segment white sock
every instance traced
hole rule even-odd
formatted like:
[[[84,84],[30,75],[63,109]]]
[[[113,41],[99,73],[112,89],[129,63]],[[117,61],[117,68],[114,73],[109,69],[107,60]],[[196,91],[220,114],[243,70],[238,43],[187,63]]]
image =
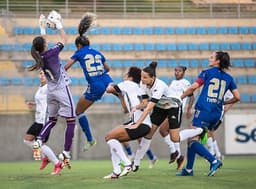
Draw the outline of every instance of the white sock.
[[[211,137],[209,137],[206,144],[210,153],[213,155],[215,155],[214,149],[213,138]]]
[[[174,144],[175,148],[178,152],[178,155],[176,159],[178,159],[181,155],[180,147],[180,143],[179,142],[175,142]]]
[[[28,140],[24,140],[24,144],[25,144],[32,149],[33,147],[34,140],[30,141]]]
[[[174,153],[176,150],[173,142],[171,141],[169,133],[168,135],[164,137],[164,140],[167,145],[168,145],[170,152],[170,153]]]
[[[116,154],[115,150],[110,148],[111,156],[112,165],[113,169],[113,172],[118,175],[121,173],[120,160],[119,156]]]
[[[107,143],[110,147],[111,151],[111,154],[113,150],[123,162],[125,166],[130,165],[131,165],[131,162],[126,155],[123,149],[122,145],[118,140],[114,139],[110,139]]]
[[[213,141],[213,146],[216,156],[216,157],[220,158],[221,156],[221,152],[220,151],[216,140]]]
[[[143,158],[147,150],[148,150],[151,143],[151,139],[147,139],[143,137],[135,154],[134,160],[134,164],[135,166],[139,166],[140,164],[141,159]]]
[[[180,138],[180,142],[189,139],[187,138],[191,138],[195,136],[200,135],[203,131],[203,129],[201,128],[197,128],[193,129],[186,129],[182,130],[179,132]]]
[[[44,144],[43,146],[42,144],[41,151],[47,158],[48,156],[48,158],[52,163],[57,164],[59,161],[55,154],[54,153],[51,148]]]

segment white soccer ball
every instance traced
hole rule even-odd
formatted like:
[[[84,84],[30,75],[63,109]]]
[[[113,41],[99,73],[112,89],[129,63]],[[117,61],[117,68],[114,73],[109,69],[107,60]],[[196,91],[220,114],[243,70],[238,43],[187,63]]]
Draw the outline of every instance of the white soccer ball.
[[[65,157],[63,153],[61,153],[58,155],[58,159],[62,161],[64,161]]]
[[[52,21],[47,19],[46,24],[47,27],[51,29],[56,30],[57,28],[56,29],[56,24],[52,22]]]
[[[46,23],[47,27],[51,29],[55,29],[53,30],[57,29],[56,24],[56,22],[58,22],[62,23],[62,19],[61,15],[57,12],[53,10],[53,11],[50,12],[47,18]]]

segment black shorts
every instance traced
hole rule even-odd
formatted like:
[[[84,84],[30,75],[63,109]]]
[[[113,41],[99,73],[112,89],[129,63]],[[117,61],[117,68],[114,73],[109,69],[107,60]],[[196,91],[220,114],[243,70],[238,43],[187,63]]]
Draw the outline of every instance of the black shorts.
[[[26,134],[32,135],[36,137],[40,134],[42,127],[43,129],[43,124],[41,124],[34,122],[27,131]],[[47,142],[49,138],[49,135],[48,135],[43,142]]]
[[[160,126],[165,119],[168,118],[169,124],[169,129],[173,129],[180,128],[182,116],[182,107],[173,108],[167,109],[163,109],[156,107],[154,107],[152,114],[150,116],[152,124],[157,125],[155,126]]]
[[[149,133],[151,129],[150,126],[149,126],[145,124],[140,124],[137,128],[133,129],[125,128],[125,129],[129,136],[131,140],[139,139],[140,138],[145,136]]]

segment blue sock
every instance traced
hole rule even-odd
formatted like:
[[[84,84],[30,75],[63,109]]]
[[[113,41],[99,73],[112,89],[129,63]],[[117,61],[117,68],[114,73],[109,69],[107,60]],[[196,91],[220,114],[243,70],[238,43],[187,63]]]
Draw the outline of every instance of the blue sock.
[[[88,142],[91,142],[93,139],[89,124],[88,120],[85,114],[81,113],[83,114],[79,114],[78,117],[79,122],[81,127],[83,131],[86,136]]]
[[[125,145],[125,149],[127,153],[127,155],[131,155],[130,156],[132,155],[132,150],[130,145],[128,144],[126,147]]]
[[[214,161],[215,159],[215,158],[202,144],[198,141],[194,141],[191,143],[191,147],[195,153],[196,153],[208,160],[210,163]]]
[[[151,149],[149,148],[146,153],[147,153],[147,155],[150,160],[154,160],[154,156],[155,157]]]
[[[187,151],[187,160],[186,169],[188,169],[192,170],[193,168],[194,163],[196,155],[196,152],[192,149],[191,145],[193,144],[193,140],[192,142],[188,144]]]

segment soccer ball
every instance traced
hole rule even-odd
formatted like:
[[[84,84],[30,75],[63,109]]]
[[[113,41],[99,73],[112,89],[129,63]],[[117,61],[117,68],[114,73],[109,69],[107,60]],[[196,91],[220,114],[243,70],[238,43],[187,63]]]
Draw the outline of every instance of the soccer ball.
[[[61,15],[57,12],[53,10],[53,11],[50,12],[47,18],[46,23],[47,27],[51,29],[55,29],[53,30],[57,29],[56,24],[56,22],[58,22],[62,23],[62,19]]]
[[[52,22],[52,21],[47,19],[46,24],[47,27],[51,29],[56,30],[57,28],[56,29],[56,24]]]
[[[63,153],[60,153],[58,156],[58,158],[59,160],[64,161],[65,159],[65,157]]]

